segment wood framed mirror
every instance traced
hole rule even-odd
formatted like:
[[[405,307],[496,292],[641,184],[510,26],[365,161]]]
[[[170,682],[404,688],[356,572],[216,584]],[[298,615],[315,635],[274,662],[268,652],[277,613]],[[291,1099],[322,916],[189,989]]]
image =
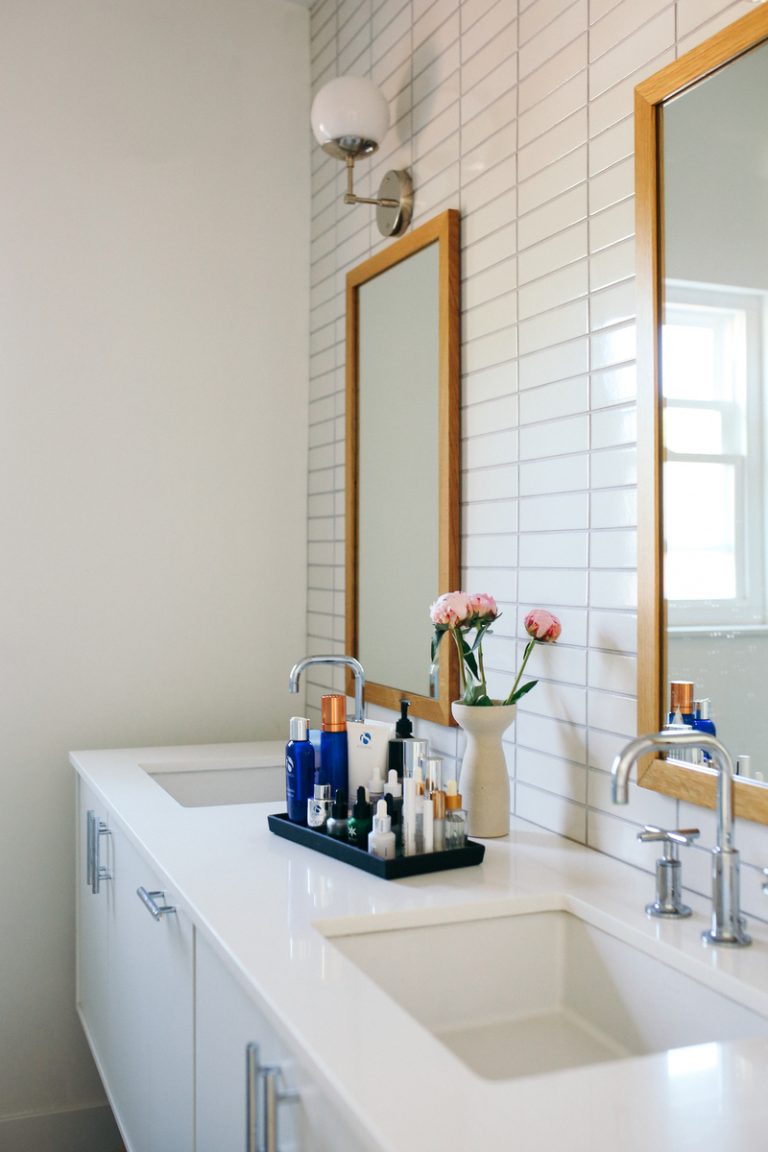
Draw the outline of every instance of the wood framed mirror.
[[[430,667],[430,605],[441,593],[458,587],[460,572],[460,299],[459,213],[449,209],[348,272],[346,284],[346,652],[360,659],[366,674],[366,701],[398,711],[402,696],[411,702],[411,714],[447,725],[453,723],[449,706],[458,693],[456,662],[447,650],[436,669]]]
[[[657,732],[668,719],[671,680],[694,681],[697,696],[711,698],[718,734],[735,759],[746,752],[768,783],[768,762],[761,725],[768,722],[761,665],[768,662],[768,536],[766,532],[768,441],[768,141],[768,4],[748,14],[637,87],[635,94],[636,219],[638,302],[638,731]],[[703,765],[648,758],[637,777],[643,786],[697,804],[715,807],[715,775]],[[739,816],[768,824],[768,785],[737,779],[734,808]]]

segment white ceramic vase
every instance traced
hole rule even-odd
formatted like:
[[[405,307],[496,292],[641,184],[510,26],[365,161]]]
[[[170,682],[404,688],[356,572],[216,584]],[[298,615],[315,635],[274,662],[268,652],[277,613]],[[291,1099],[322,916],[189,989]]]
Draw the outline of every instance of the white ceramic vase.
[[[459,785],[467,815],[467,835],[481,839],[505,836],[509,833],[510,788],[501,736],[515,720],[517,706],[497,704],[490,707],[472,707],[455,700],[451,705],[453,716],[466,734],[466,745],[461,768]]]

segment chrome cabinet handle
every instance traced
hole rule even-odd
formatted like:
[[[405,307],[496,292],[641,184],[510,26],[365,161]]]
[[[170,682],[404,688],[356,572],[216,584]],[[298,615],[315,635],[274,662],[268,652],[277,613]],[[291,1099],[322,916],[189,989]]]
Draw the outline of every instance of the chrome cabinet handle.
[[[87,815],[87,841],[86,864],[87,883],[94,895],[99,895],[101,881],[111,879],[111,874],[106,866],[102,865],[100,859],[100,837],[105,836],[111,836],[111,831],[107,825],[99,819],[93,810],[88,810]]]
[[[163,915],[173,914],[177,911],[175,907],[165,903],[165,892],[160,890],[148,891],[141,885],[137,890],[137,894],[144,905],[156,921],[160,921]],[[162,904],[157,902],[162,900]]]
[[[298,1093],[285,1091],[279,1087],[282,1071],[279,1065],[261,1065],[259,1059],[259,1046],[250,1042],[246,1047],[246,1152],[279,1152],[278,1137],[278,1105],[284,1102],[291,1102],[298,1099]]]

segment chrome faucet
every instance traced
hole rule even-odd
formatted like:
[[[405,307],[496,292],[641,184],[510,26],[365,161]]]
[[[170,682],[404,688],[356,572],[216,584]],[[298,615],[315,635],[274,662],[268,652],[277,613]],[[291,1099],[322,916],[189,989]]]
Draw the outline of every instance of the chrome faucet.
[[[346,666],[352,670],[355,680],[355,704],[354,721],[364,721],[364,712],[363,695],[365,684],[365,674],[362,666],[358,660],[352,657],[344,655],[318,655],[306,657],[295,664],[291,670],[289,677],[289,691],[296,694],[299,689],[299,681],[301,673],[309,666],[317,664],[327,664],[335,666]]]
[[[631,767],[640,757],[654,750],[671,751],[681,748],[702,750],[708,752],[717,771],[717,844],[712,850],[712,928],[701,935],[705,942],[743,947],[751,943],[751,938],[745,931],[745,922],[740,911],[739,886],[739,853],[733,846],[733,762],[727,750],[716,738],[705,733],[687,732],[662,732],[641,736],[629,743],[615,759],[612,766],[612,799],[615,804],[626,804],[628,800],[628,786]]]

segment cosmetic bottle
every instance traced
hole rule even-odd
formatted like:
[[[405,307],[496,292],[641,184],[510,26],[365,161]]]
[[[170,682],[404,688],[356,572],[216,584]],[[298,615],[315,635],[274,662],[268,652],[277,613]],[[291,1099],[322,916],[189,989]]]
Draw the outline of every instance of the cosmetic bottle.
[[[348,840],[348,810],[345,792],[340,788],[336,793],[326,825],[326,831],[331,838],[339,840]]]
[[[394,769],[401,778],[404,773],[404,761],[405,757],[404,742],[412,739],[413,724],[408,715],[409,701],[404,698],[400,700],[401,715],[395,726],[394,736],[390,739],[388,749],[388,769]]]
[[[449,780],[446,787],[445,844],[446,849],[464,848],[465,843],[466,815],[462,808],[462,797],[458,790],[456,780]]]
[[[695,719],[694,708],[694,683],[689,681],[670,681],[670,709],[667,720],[671,724],[677,724],[681,723],[692,726]]]
[[[446,793],[441,790],[437,790],[432,793],[431,797],[433,810],[433,827],[434,851],[438,852],[444,850],[446,846],[445,839],[446,797]]]
[[[395,859],[395,836],[391,829],[391,821],[388,815],[385,801],[381,799],[377,803],[376,814],[373,821],[373,828],[368,837],[368,850],[370,854],[383,859]]]
[[[368,799],[374,809],[379,800],[383,797],[386,785],[383,776],[379,773],[375,773],[367,783]]]
[[[391,824],[391,828],[395,836],[396,855],[402,855],[403,851],[402,822],[402,801],[400,801],[400,806],[396,808],[396,801],[390,792],[385,792],[384,799],[387,809],[387,813],[390,818]]]
[[[432,793],[442,788],[442,771],[443,761],[442,757],[429,755],[421,758],[421,766],[425,782],[425,786],[426,794],[431,796]]]
[[[320,749],[321,753],[320,773],[322,782],[330,785],[331,795],[335,796],[338,789],[348,792],[348,770],[346,716],[346,697],[339,694],[330,694],[321,696],[321,714],[322,724]]]
[[[693,727],[697,730],[701,731],[716,737],[716,727],[711,716],[711,704],[710,699],[706,698],[700,700],[694,701],[694,714]]]
[[[318,783],[314,784],[314,796],[307,803],[307,823],[309,827],[319,831],[324,831],[331,807],[331,790],[329,784]]]
[[[394,769],[390,769],[388,775],[387,781],[384,788],[384,796],[388,794],[392,797],[395,816],[393,823],[393,829],[396,824],[400,824],[402,819],[403,795],[403,787]]]
[[[365,849],[367,845],[367,839],[372,827],[372,809],[366,798],[366,789],[361,785],[357,790],[357,798],[348,821],[347,833],[349,842]]]
[[[429,742],[425,739],[419,739],[413,738],[403,742],[404,753],[403,770],[403,778],[413,776],[416,768],[422,759],[429,755]]]
[[[348,776],[348,795],[356,796],[358,786],[368,786],[371,777],[386,778],[389,743],[395,732],[395,725],[390,722],[367,720],[359,721],[347,720]]]
[[[286,792],[287,813],[290,820],[295,823],[307,825],[307,801],[313,797],[315,765],[314,750],[309,740],[309,719],[302,717],[291,717],[289,724],[289,738],[285,752]]]

